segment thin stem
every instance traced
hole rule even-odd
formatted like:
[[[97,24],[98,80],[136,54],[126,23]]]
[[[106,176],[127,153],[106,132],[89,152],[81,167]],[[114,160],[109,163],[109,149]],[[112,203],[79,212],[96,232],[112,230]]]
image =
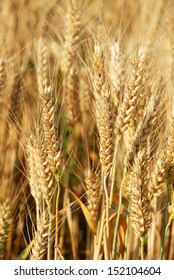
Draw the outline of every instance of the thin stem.
[[[50,206],[48,210],[49,214],[49,221],[48,236],[48,243],[47,258],[49,260],[51,260],[52,251],[51,244],[51,238],[52,224],[52,217],[51,208]]]
[[[141,237],[140,240],[140,256],[141,260],[144,260],[144,237]]]
[[[119,199],[118,212],[117,214],[115,227],[113,240],[112,253],[112,259],[115,259],[117,244],[117,236],[119,223],[121,211],[122,201],[122,189],[124,184],[126,171],[124,169],[124,173],[122,182],[120,188],[119,195]]]
[[[113,161],[111,173],[111,180],[110,191],[109,206],[110,208],[112,205],[113,198],[114,188],[115,177],[116,171],[116,163],[117,151],[120,138],[121,137],[117,137],[116,139],[114,153],[113,157]]]
[[[127,260],[127,252],[128,242],[129,238],[127,237],[129,237],[128,230],[129,217],[127,214],[126,219],[126,224],[127,226],[125,235],[125,239],[124,252],[124,260]],[[129,212],[129,205],[128,207],[128,214]]]
[[[114,233],[113,241],[112,252],[112,260],[116,259],[115,258],[117,245],[117,237],[119,222],[121,209],[122,201],[122,192],[120,191],[119,199],[118,214],[117,212],[116,223]]]
[[[166,172],[166,176],[167,190],[166,205],[163,211],[163,220],[162,235],[162,240],[160,254],[160,260],[163,260],[164,254],[164,244],[165,242],[166,228],[167,212],[168,204],[170,200],[170,189],[171,185],[169,172],[167,170]]]
[[[107,177],[108,176],[104,175],[103,180],[104,189],[105,197],[106,213],[106,227],[104,229],[105,235],[105,239],[106,243],[105,246],[107,243],[107,249],[109,252],[109,246],[110,248],[109,243],[109,200],[107,186]],[[106,246],[105,247],[106,249]],[[107,258],[108,260],[108,257]]]
[[[48,245],[47,258],[48,260],[52,260],[53,258],[53,253],[54,255],[53,249],[53,245],[52,247],[53,241],[52,237],[54,227],[55,225],[55,220],[54,222],[55,214],[56,203],[57,193],[57,188],[56,190],[53,195],[53,196],[50,200],[48,208],[49,217],[49,221],[48,236]],[[55,178],[56,180],[58,179],[56,178]]]
[[[59,174],[56,178],[57,182],[57,189],[56,204],[56,224],[55,239],[55,257],[54,257],[56,261],[58,258],[58,252],[57,247],[58,249],[58,245],[59,237],[58,239],[59,225],[59,205],[60,189],[60,177]]]
[[[99,224],[100,226],[98,234],[98,236],[96,236],[96,248],[94,254],[94,260],[99,260],[99,259],[101,248],[103,236],[103,232],[104,224],[106,213],[105,214],[106,209],[104,208],[102,212],[101,221]]]
[[[37,228],[38,230],[39,222],[40,212],[38,204],[36,204],[36,216],[37,224]]]

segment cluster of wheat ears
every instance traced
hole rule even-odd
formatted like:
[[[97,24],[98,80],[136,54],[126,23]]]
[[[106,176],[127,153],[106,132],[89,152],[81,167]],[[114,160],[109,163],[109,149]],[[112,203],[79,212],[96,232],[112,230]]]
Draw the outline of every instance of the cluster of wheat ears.
[[[174,259],[174,93],[174,0],[120,0],[116,1],[108,0],[65,0],[42,1],[26,0],[0,0],[0,259],[45,259],[50,260],[79,259],[97,260],[130,259]]]

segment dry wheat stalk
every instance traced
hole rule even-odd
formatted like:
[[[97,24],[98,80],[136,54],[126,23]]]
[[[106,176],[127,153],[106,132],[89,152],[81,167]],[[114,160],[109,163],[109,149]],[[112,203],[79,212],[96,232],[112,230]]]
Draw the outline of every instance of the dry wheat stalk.
[[[117,134],[121,134],[123,132],[127,129],[134,115],[141,90],[143,86],[144,80],[144,75],[147,64],[148,49],[145,47],[141,47],[139,50],[138,54],[132,63],[132,77],[130,83],[129,83],[127,91],[123,99],[123,101],[120,107],[120,108],[117,119],[116,128]]]
[[[63,257],[62,251],[60,247],[61,246],[57,246],[56,250],[57,252],[58,257],[55,259],[61,260],[65,260],[64,255]]]

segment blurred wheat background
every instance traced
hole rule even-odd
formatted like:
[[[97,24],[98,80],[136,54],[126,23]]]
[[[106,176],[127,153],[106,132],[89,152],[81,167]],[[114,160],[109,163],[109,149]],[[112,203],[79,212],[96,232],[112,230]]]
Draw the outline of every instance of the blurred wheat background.
[[[35,259],[59,260],[70,259],[106,260],[141,259],[174,259],[174,93],[174,2],[170,0],[102,0],[50,0],[0,0],[0,259]]]

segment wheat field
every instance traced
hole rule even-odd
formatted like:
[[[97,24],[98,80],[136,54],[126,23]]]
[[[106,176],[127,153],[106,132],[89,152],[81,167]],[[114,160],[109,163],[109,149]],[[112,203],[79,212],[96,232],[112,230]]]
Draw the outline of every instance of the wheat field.
[[[170,0],[116,0],[65,0],[40,1],[28,0],[0,0],[0,260],[7,260],[85,260],[174,260],[174,70],[174,2]]]

